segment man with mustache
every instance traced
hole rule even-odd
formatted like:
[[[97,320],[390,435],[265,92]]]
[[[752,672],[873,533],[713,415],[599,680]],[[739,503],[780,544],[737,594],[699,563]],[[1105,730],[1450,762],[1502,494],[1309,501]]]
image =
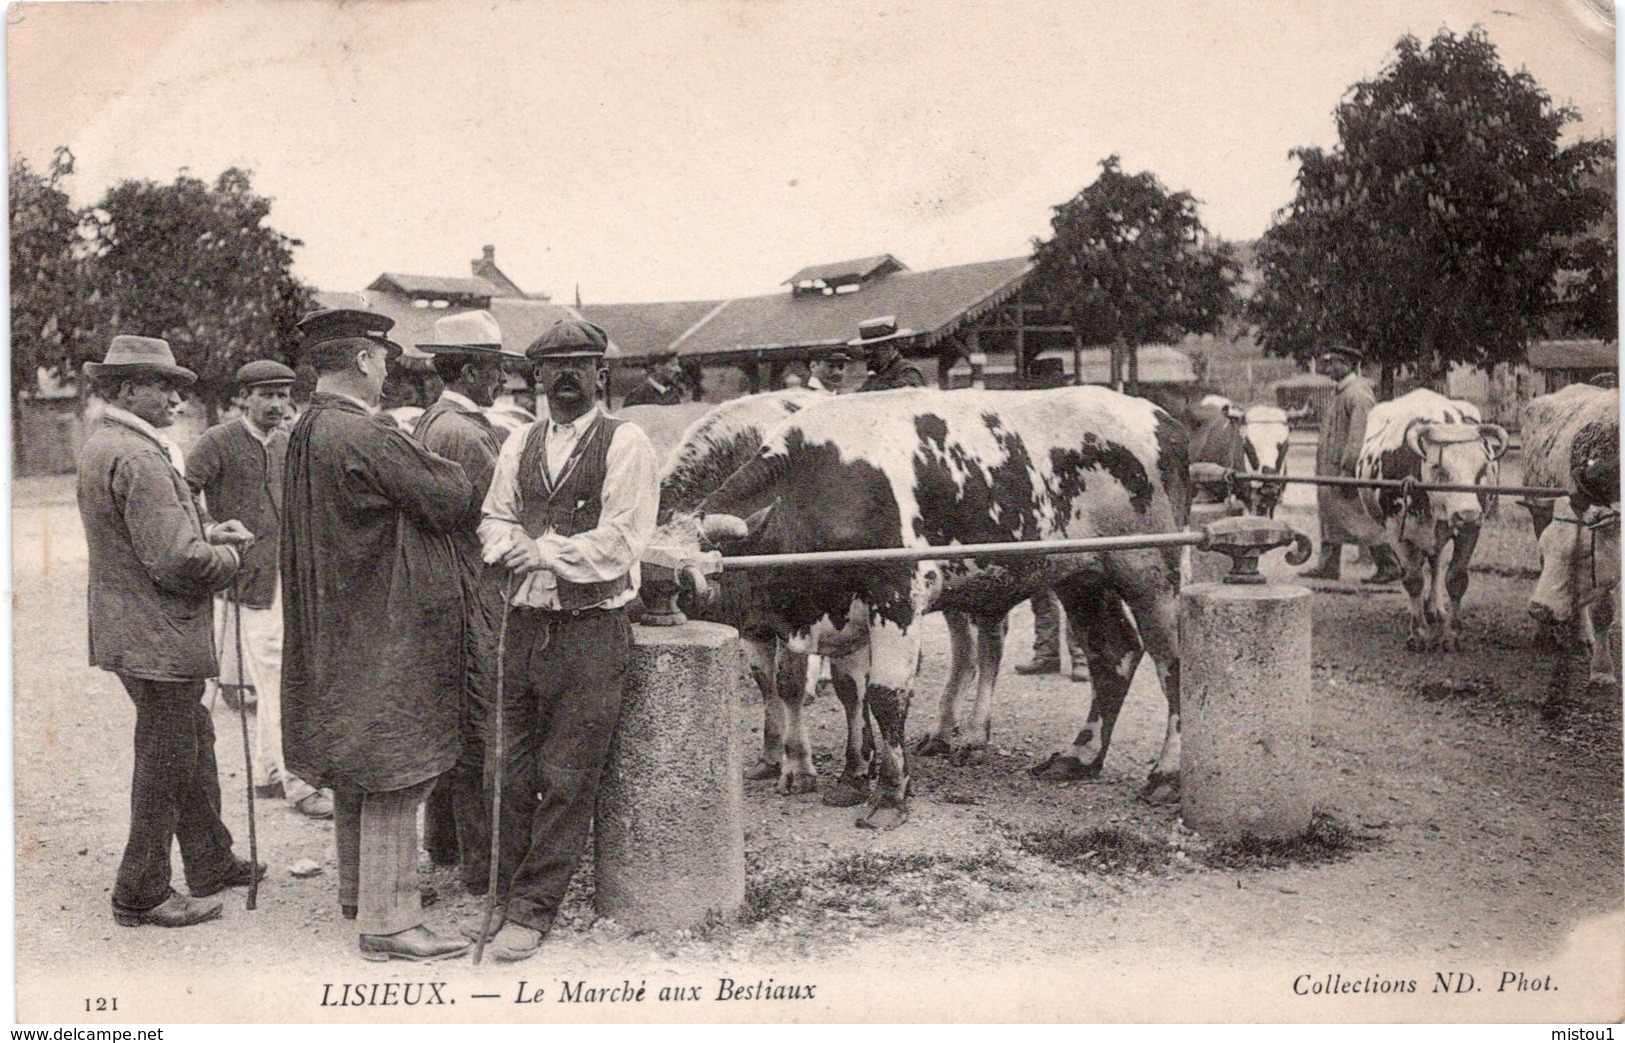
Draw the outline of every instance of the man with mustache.
[[[498,899],[503,913],[493,918],[492,958],[509,963],[532,956],[550,928],[586,842],[601,775],[620,713],[623,682],[632,649],[627,606],[638,593],[640,556],[653,532],[659,501],[658,461],[642,429],[604,414],[597,404],[607,389],[607,337],[601,327],[566,318],[539,337],[527,350],[538,392],[547,395],[550,417],[517,431],[504,445],[484,505],[479,531],[485,561],[502,565],[518,579],[507,630],[503,704],[505,739]],[[478,920],[468,933],[478,938]]]
[[[160,432],[173,424],[181,388],[196,381],[196,373],[176,364],[168,342],[156,338],[116,336],[102,363],[86,363],[86,377],[109,407],[80,452],[77,498],[88,546],[89,664],[116,674],[136,708],[129,836],[111,896],[113,917],[120,926],[186,927],[219,918],[223,903],[210,897],[229,887],[246,886],[266,870],[232,854],[232,836],[223,822],[212,719],[202,703],[205,680],[217,674],[210,595],[230,585],[253,535],[235,520],[213,525],[201,513],[183,476],[184,457]],[[171,888],[171,850],[178,839],[190,897]]]
[[[282,509],[282,479],[288,441],[284,418],[292,413],[291,388],[296,376],[288,366],[265,358],[243,365],[235,375],[243,396],[243,415],[205,431],[186,458],[188,484],[203,496],[210,514],[242,521],[257,539],[245,553],[236,584],[222,593],[216,633],[217,646],[233,665],[224,671],[226,684],[244,676],[256,692],[255,793],[262,798],[284,797],[297,812],[315,819],[332,819],[332,797],[289,772],[284,763],[281,732],[282,610],[278,565]],[[243,662],[235,669],[237,618],[240,613]]]

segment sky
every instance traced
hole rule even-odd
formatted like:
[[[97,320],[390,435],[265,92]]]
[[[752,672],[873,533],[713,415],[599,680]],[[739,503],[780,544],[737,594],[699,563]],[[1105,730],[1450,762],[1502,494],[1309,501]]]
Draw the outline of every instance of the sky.
[[[255,189],[274,199],[270,223],[301,241],[294,271],[322,290],[360,290],[382,271],[462,276],[487,243],[504,271],[525,290],[593,303],[714,298],[771,292],[802,266],[889,252],[915,270],[1027,254],[1053,210],[1093,180],[1102,157],[1120,153],[1125,171],[1153,170],[1170,189],[1192,191],[1208,228],[1227,239],[1256,238],[1293,193],[1292,147],[1335,144],[1332,113],[1346,87],[1380,73],[1400,36],[1484,25],[1508,68],[1526,68],[1555,101],[1581,110],[1573,137],[1615,134],[1613,11],[1590,0],[1226,0],[819,2],[764,0],[266,2],[183,3],[15,4],[7,9],[8,153],[41,168],[62,143],[75,153],[74,203],[91,203],[119,179],[213,178],[230,165],[252,170]]]

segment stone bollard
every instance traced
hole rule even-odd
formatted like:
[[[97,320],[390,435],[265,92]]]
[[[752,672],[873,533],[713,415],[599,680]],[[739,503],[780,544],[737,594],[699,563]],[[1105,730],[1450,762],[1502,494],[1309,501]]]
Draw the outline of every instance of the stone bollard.
[[[1231,559],[1223,554],[1190,548],[1185,584],[1219,583],[1229,570]],[[1232,507],[1225,503],[1191,505],[1188,528],[1193,531],[1202,531],[1207,525],[1233,515]]]
[[[633,929],[672,929],[698,926],[713,917],[728,919],[738,914],[745,892],[741,749],[737,723],[738,633],[725,625],[690,621],[677,626],[634,626],[632,658],[626,680],[621,717],[598,799],[595,830],[595,908]]]
[[[1309,766],[1310,740],[1311,593],[1304,587],[1264,584],[1255,572],[1257,555],[1284,542],[1269,542],[1269,533],[1283,533],[1297,540],[1302,561],[1308,559],[1309,541],[1278,522],[1235,517],[1208,529],[1214,550],[1236,557],[1237,571],[1227,582],[1195,584],[1181,593],[1181,807],[1185,825],[1215,840],[1249,835],[1270,840],[1299,836],[1309,828],[1313,807]],[[1250,538],[1245,552],[1210,535],[1220,529]]]

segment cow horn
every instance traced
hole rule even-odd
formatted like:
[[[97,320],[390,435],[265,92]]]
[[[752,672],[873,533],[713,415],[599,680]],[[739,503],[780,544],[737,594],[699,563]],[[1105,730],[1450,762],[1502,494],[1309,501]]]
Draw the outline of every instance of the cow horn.
[[[1423,421],[1412,422],[1406,432],[1405,441],[1408,448],[1419,457],[1426,458],[1426,452],[1423,445],[1432,426],[1431,422]]]
[[[1485,439],[1489,452],[1489,457],[1492,461],[1500,459],[1507,451],[1510,439],[1508,433],[1502,426],[1495,424],[1480,424],[1478,429],[1481,436]]]
[[[743,539],[749,534],[746,522],[736,516],[725,514],[707,514],[702,521],[702,533],[709,543],[729,542]]]

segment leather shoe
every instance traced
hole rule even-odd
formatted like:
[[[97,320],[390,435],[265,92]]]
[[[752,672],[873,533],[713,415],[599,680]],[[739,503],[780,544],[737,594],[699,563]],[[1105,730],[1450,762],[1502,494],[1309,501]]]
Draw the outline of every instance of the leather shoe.
[[[403,931],[386,935],[361,935],[359,941],[360,953],[363,959],[374,962],[401,960],[417,962],[429,962],[454,957],[466,952],[468,945],[467,941],[440,936],[421,924]]]
[[[505,923],[488,944],[488,950],[497,962],[518,962],[529,958],[539,949],[543,936],[541,932],[519,923],[510,921]]]
[[[203,901],[182,895],[172,890],[165,900],[151,909],[138,911],[122,909],[116,906],[113,911],[114,919],[120,926],[135,927],[147,924],[169,928],[185,927],[218,919],[222,912],[222,903],[218,901]]]
[[[261,862],[256,865],[245,859],[234,859],[233,868],[221,879],[209,885],[191,888],[191,893],[193,898],[206,898],[232,887],[248,886],[255,881],[264,879],[267,869],[266,863]]]
[[[304,816],[314,819],[324,820],[333,818],[334,814],[333,800],[325,791],[316,790],[295,802],[294,809]]]
[[[1058,660],[1035,660],[1029,662],[1017,664],[1014,669],[1017,674],[1026,676],[1055,673],[1060,673],[1060,664]]]
[[[484,923],[484,916],[483,911],[464,920],[460,926],[459,933],[471,942],[479,942],[481,928]],[[493,910],[489,931],[485,937],[488,944],[500,931],[504,925],[505,919],[504,909],[500,907]]]

